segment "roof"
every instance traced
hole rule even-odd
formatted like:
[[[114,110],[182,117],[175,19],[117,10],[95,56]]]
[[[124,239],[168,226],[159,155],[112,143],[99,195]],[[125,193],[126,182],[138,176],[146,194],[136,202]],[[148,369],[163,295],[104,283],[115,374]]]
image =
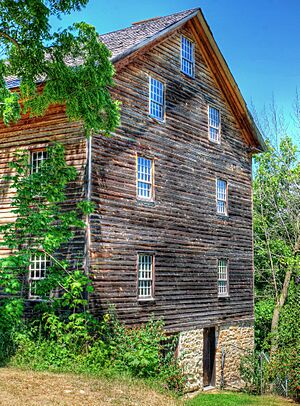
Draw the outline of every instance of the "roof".
[[[142,21],[139,23],[135,23],[130,27],[100,35],[100,38],[112,53],[112,61],[113,63],[125,56],[137,47],[142,47],[144,42],[152,39],[169,28],[173,28],[176,23],[182,24],[198,12],[199,8],[194,8],[166,16]],[[6,78],[6,83],[9,88],[19,87],[20,81],[17,77],[11,76]],[[70,66],[74,64],[72,60],[67,59],[66,63]]]
[[[112,62],[116,64],[130,56],[134,56],[137,52],[142,51],[145,47],[158,40],[162,39],[168,34],[189,21],[193,22],[193,29],[197,36],[197,41],[201,50],[206,56],[207,61],[211,68],[230,106],[240,125],[245,138],[249,141],[253,152],[265,151],[267,148],[262,136],[256,125],[236,82],[222,54],[204,17],[200,8],[195,8],[166,16],[154,18],[136,23],[130,27],[102,35],[101,36],[102,40],[112,53]]]
[[[119,56],[124,55],[125,52],[137,45],[152,38],[166,29],[179,22],[182,24],[182,20],[187,18],[189,19],[192,15],[197,13],[199,8],[187,10],[167,16],[146,20],[139,23],[135,23],[130,27],[105,34],[100,36],[101,39],[111,52],[113,61],[117,60]]]
[[[196,35],[196,39],[203,54],[225,96],[240,126],[245,139],[248,140],[253,152],[265,151],[267,148],[262,136],[255,123],[243,97],[225,60],[202,13],[201,8],[194,8],[177,13],[162,17],[158,17],[135,23],[130,27],[101,35],[100,38],[112,53],[112,62],[117,66],[119,62],[129,60],[128,56],[133,57],[147,46],[153,44],[157,41],[162,40],[169,34],[187,22],[192,25],[192,29]],[[7,86],[11,88],[19,86],[19,80],[15,77],[7,78]],[[74,61],[66,61],[67,64],[73,65]]]

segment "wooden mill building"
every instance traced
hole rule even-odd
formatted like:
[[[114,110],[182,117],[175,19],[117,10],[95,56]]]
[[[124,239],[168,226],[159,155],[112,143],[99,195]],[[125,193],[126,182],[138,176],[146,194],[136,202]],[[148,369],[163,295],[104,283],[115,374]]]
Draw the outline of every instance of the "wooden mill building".
[[[77,165],[80,175],[69,199],[76,200],[76,196],[89,196],[97,207],[87,222],[87,229],[72,242],[69,251],[81,251],[86,258],[85,266],[93,281],[95,292],[90,298],[91,307],[96,314],[102,314],[113,303],[120,319],[130,325],[147,321],[152,314],[164,320],[167,331],[180,333],[179,352],[188,377],[190,390],[213,386],[240,386],[239,365],[241,355],[253,347],[253,255],[251,169],[253,154],[264,150],[265,145],[254,123],[236,83],[199,8],[163,17],[134,23],[131,27],[100,36],[111,52],[116,74],[112,96],[122,102],[121,125],[111,137],[96,135],[90,140],[86,140],[80,123],[70,123],[66,118],[63,106],[52,106],[44,117],[31,119],[25,116],[19,123],[8,128],[0,126],[0,176],[8,171],[8,161],[12,159],[16,149],[27,149],[33,164],[43,159],[43,152],[49,143],[56,141],[65,143],[68,163]],[[9,208],[10,196],[2,193],[0,203],[1,222],[9,221],[12,215]],[[35,277],[41,276],[36,268]],[[36,299],[32,291],[30,300]]]

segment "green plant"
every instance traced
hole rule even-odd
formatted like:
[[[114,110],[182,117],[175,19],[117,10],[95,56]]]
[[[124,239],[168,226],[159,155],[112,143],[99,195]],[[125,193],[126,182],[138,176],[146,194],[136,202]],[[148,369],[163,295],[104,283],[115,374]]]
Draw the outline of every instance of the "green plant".
[[[66,209],[66,191],[69,183],[75,181],[77,174],[74,168],[66,164],[63,145],[55,144],[47,148],[47,158],[37,172],[31,173],[27,153],[19,153],[12,164],[13,174],[6,177],[6,183],[16,190],[12,203],[13,210],[16,216],[15,222],[0,227],[3,237],[3,244],[11,250],[11,255],[0,260],[0,286],[7,295],[6,302],[2,301],[0,316],[3,320],[3,333],[2,359],[13,357],[11,362],[15,365],[42,370],[69,371],[78,372],[124,374],[134,377],[163,381],[165,386],[181,392],[185,381],[181,370],[174,356],[174,341],[170,344],[162,322],[151,320],[144,325],[130,328],[119,322],[112,311],[99,322],[88,310],[86,292],[92,292],[91,280],[84,274],[80,257],[72,268],[66,258],[62,259],[59,253],[62,246],[70,243],[76,231],[86,225],[82,219],[84,214],[89,214],[93,209],[90,202],[80,201],[74,209]],[[27,276],[32,255],[40,255],[41,252],[50,259],[45,278],[39,281],[36,286],[36,294],[45,300],[35,304],[32,317],[22,323],[24,312],[24,297],[28,293]]]
[[[45,279],[38,281],[35,285],[36,293],[40,298],[44,298],[45,302],[36,306],[36,310],[44,313],[44,326],[52,321],[63,308],[66,318],[70,317],[67,323],[68,328],[80,329],[78,321],[80,317],[87,319],[87,313],[80,314],[87,304],[85,292],[91,290],[90,281],[84,273],[80,257],[75,268],[71,268],[67,260],[59,257],[59,249],[70,241],[78,229],[86,227],[82,217],[92,209],[90,202],[80,201],[77,206],[70,210],[65,208],[66,192],[69,183],[76,180],[77,174],[75,168],[66,164],[64,146],[57,144],[53,144],[47,148],[47,157],[38,172],[32,172],[29,164],[28,153],[19,151],[11,164],[12,174],[4,177],[6,183],[2,186],[15,190],[11,203],[12,211],[17,219],[13,222],[0,226],[0,233],[4,236],[0,244],[10,250],[10,255],[0,259],[0,288],[5,297],[0,300],[0,317],[2,321],[0,328],[0,333],[2,337],[1,353],[2,360],[14,352],[12,339],[13,333],[19,331],[24,314],[24,300],[28,294],[28,273],[32,256],[46,255],[50,262]],[[58,291],[59,295],[52,295],[54,291]]]
[[[112,333],[110,341],[110,346],[114,368],[121,371],[130,371],[133,376],[146,377],[152,377],[158,375],[160,364],[160,355],[162,348],[162,340],[165,339],[162,322],[155,322],[152,320],[148,323],[142,326],[129,328],[115,319],[112,326]]]
[[[267,298],[265,299],[257,300],[255,304],[255,344],[257,350],[269,350],[270,346],[270,335],[272,319],[274,308],[274,300],[271,298]]]
[[[283,380],[287,379],[288,381],[289,393],[299,399],[300,397],[300,349],[299,330],[300,308],[300,286],[292,281],[290,286],[288,298],[280,317],[279,326],[279,344],[276,352],[271,359],[270,368],[269,367],[270,374],[273,379],[278,376]]]
[[[115,69],[109,59],[110,53],[106,46],[101,42],[95,28],[83,22],[77,23],[65,29],[54,32],[51,27],[51,18],[59,18],[76,10],[80,10],[87,4],[89,0],[32,0],[20,1],[2,0],[0,4],[0,36],[1,54],[5,57],[0,59],[0,117],[7,125],[20,119],[22,113],[29,112],[31,116],[43,115],[51,104],[59,103],[66,106],[66,115],[71,120],[82,121],[87,135],[100,131],[109,132],[114,130],[119,121],[119,108],[118,102],[111,100],[109,89],[113,84],[112,77]],[[5,78],[10,76],[17,77],[20,83],[18,91],[10,89],[6,86]],[[43,80],[43,86],[39,85]]]
[[[247,392],[253,394],[260,394],[262,391],[262,371],[260,363],[261,361],[260,353],[254,352],[246,355],[242,357],[240,367],[240,373],[241,377],[245,384],[243,389]]]
[[[279,328],[280,320],[288,295],[291,282],[296,279],[299,274],[299,254],[300,250],[299,229],[299,214],[300,198],[299,187],[300,167],[298,150],[290,137],[285,136],[280,141],[279,146],[274,148],[268,140],[268,151],[255,157],[254,200],[255,270],[255,282],[257,298],[256,305],[258,344],[264,346],[270,337],[270,353],[275,352],[280,344],[280,337]],[[273,303],[272,317],[270,321],[270,311]],[[271,335],[267,334],[269,328]]]
[[[11,361],[13,365],[30,368],[37,370],[44,370],[82,372],[99,375],[124,375],[151,380],[178,393],[182,393],[185,381],[182,371],[174,355],[175,340],[167,337],[162,322],[152,320],[141,326],[131,328],[127,327],[113,316],[107,314],[100,323],[86,312],[63,317],[49,313],[44,313],[41,320],[27,322],[26,328],[16,334],[15,339],[17,351]]]
[[[20,330],[23,326],[23,321],[22,323],[21,317],[23,313],[23,300],[15,299],[11,300],[7,299],[2,301],[0,308],[0,367],[7,363],[11,356],[13,356],[16,350],[16,344],[14,339],[16,332]]]

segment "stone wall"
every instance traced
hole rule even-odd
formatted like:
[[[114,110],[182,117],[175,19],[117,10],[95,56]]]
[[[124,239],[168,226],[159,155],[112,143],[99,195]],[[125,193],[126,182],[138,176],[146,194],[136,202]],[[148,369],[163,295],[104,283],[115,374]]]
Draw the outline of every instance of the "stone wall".
[[[188,380],[187,382],[186,389],[187,392],[191,392],[196,391],[202,389],[203,385],[203,329],[198,329],[180,333],[178,349],[178,355],[180,363]]]
[[[215,387],[233,388],[237,389],[243,386],[240,376],[240,363],[242,356],[246,354],[254,348],[254,329],[252,320],[244,322],[237,322],[224,325],[216,326],[216,346],[215,369]],[[198,329],[189,331],[182,332],[179,339],[178,352],[179,359],[188,380],[186,390],[188,392],[198,391],[203,389],[203,329]],[[222,351],[223,353],[223,367],[222,364]]]
[[[233,388],[237,389],[243,386],[240,376],[240,363],[242,357],[254,349],[254,329],[252,320],[247,322],[239,322],[239,323],[223,325],[216,329],[216,358],[215,362],[216,372],[216,387],[221,387],[222,373],[222,349],[225,356],[223,368],[223,384],[225,388]]]

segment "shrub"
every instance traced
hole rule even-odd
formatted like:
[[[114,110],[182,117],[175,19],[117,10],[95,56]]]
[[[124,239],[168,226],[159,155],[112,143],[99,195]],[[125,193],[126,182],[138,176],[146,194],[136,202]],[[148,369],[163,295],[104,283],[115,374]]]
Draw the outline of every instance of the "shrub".
[[[255,303],[255,339],[256,349],[259,350],[263,349],[267,351],[270,347],[270,334],[272,319],[274,308],[274,300],[269,298],[260,300]]]
[[[253,394],[257,394],[261,393],[261,387],[262,383],[261,380],[260,359],[260,355],[255,352],[246,355],[241,359],[240,370],[241,377],[245,384],[244,390],[249,393]]]
[[[269,371],[270,377],[273,381],[277,377],[284,381],[287,377],[288,381],[288,388],[289,394],[300,400],[300,343],[295,347],[280,348],[277,353],[272,355],[271,361],[269,365]]]
[[[23,324],[21,317],[23,312],[23,302],[17,299],[6,299],[2,301],[0,308],[0,367],[8,363],[10,359],[14,354],[16,350],[15,336],[16,332],[22,330]]]
[[[141,326],[129,328],[122,323],[113,315],[106,315],[100,323],[87,313],[76,313],[65,316],[52,313],[44,313],[41,320],[27,323],[26,328],[15,334],[15,339],[17,350],[12,360],[12,364],[23,367],[39,370],[82,372],[97,374],[124,374],[134,377],[159,381],[164,387],[182,393],[185,380],[181,369],[174,355],[176,337],[171,339],[167,336],[162,322],[152,320]]]

